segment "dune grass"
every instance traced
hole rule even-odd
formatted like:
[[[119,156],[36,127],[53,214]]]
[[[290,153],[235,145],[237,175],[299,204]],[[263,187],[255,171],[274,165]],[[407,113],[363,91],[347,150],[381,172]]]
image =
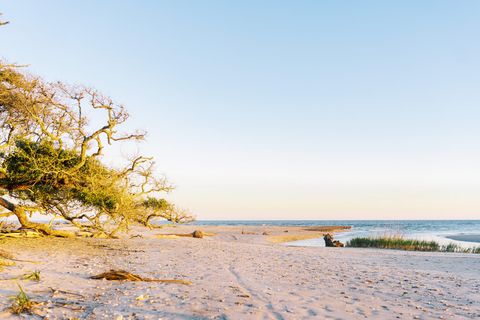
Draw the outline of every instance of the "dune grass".
[[[453,243],[446,245],[441,245],[435,241],[430,241],[410,239],[406,239],[401,236],[383,236],[379,237],[360,237],[354,238],[347,242],[346,246],[349,247],[372,248],[391,249],[414,251],[443,252],[475,253],[480,255],[480,247],[466,248]]]
[[[15,314],[22,314],[24,313],[31,314],[33,309],[37,303],[31,300],[20,285],[18,285],[20,291],[18,295],[14,297],[13,298],[13,302],[11,308],[10,306],[10,311]]]

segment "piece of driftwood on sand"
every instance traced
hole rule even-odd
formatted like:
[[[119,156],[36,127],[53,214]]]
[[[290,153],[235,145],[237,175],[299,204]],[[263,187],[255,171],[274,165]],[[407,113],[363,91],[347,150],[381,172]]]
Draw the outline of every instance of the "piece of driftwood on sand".
[[[107,280],[128,281],[135,281],[150,282],[173,283],[186,285],[190,285],[193,283],[187,280],[175,279],[161,279],[145,278],[135,274],[133,274],[123,270],[112,270],[96,275],[89,277],[92,279],[103,279]]]

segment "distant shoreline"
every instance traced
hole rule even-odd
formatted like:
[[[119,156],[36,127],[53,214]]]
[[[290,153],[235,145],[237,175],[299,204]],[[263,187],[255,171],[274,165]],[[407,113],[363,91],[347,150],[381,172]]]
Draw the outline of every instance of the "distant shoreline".
[[[295,234],[290,234],[286,233],[277,235],[273,235],[268,237],[268,241],[275,243],[285,243],[303,240],[313,239],[317,238],[321,238],[327,233],[333,233],[344,232],[350,230],[352,226],[303,226],[301,227],[296,227],[302,229],[297,231]]]
[[[459,241],[470,242],[480,243],[480,234],[460,234],[456,235],[446,236],[446,238],[453,240]]]

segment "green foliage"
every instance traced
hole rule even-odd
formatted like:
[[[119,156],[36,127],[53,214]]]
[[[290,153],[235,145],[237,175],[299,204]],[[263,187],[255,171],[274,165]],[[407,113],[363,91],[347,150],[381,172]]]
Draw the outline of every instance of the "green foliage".
[[[444,246],[442,246],[441,251],[448,252],[460,252],[464,250],[461,246],[458,245],[453,243],[449,243],[448,245]]]
[[[32,272],[27,274],[23,275],[21,279],[24,280],[29,280],[37,282],[39,282],[41,278],[40,275],[41,272],[38,270],[36,270]]]
[[[450,252],[465,253],[469,253],[480,254],[480,247],[474,247],[466,248],[459,245],[452,243],[447,244],[449,245],[442,245],[439,251],[444,252]]]
[[[427,241],[411,239],[405,239],[400,236],[385,236],[381,237],[360,237],[354,238],[347,242],[346,246],[349,247],[374,248],[389,249],[394,249],[412,251],[448,252],[471,253],[480,253],[480,247],[472,248],[465,248],[453,243],[441,246],[440,244],[434,241]]]
[[[29,200],[38,204],[48,204],[52,200],[60,201],[65,198],[69,198],[77,200],[88,206],[109,210],[115,209],[118,201],[117,196],[120,188],[115,187],[115,181],[116,172],[107,168],[94,158],[87,158],[86,163],[77,170],[75,168],[81,160],[79,155],[72,150],[61,149],[48,142],[35,142],[18,139],[12,152],[0,155],[0,159],[4,158],[2,164],[5,169],[6,175],[0,179],[0,184],[22,199]]]
[[[146,197],[148,198],[144,200],[143,205],[144,207],[149,209],[164,210],[168,208],[169,204],[165,199],[160,199],[152,197]]]
[[[20,291],[18,295],[14,297],[12,305],[10,309],[14,314],[31,313],[33,308],[35,304],[27,295],[23,289],[19,284],[18,286]]]
[[[347,242],[348,247],[380,248],[389,249],[396,249],[418,251],[438,251],[440,247],[435,241],[424,241],[420,240],[404,239],[401,237],[396,236],[394,237],[380,237],[376,238],[366,237],[362,237],[354,238]]]
[[[35,142],[24,140],[16,140],[14,150],[8,154],[4,153],[0,155],[3,159],[2,165],[6,170],[7,175],[0,182],[7,190],[16,190],[23,186],[31,186],[35,188],[42,189],[47,188],[48,192],[63,188],[69,184],[69,180],[72,176],[68,171],[79,162],[79,157],[74,152],[57,148],[47,141]]]
[[[122,133],[119,128],[128,118],[128,114],[122,105],[115,104],[111,99],[90,88],[68,86],[60,82],[46,83],[42,79],[21,73],[16,66],[0,63],[0,205],[12,212],[23,226],[47,234],[67,236],[65,232],[55,231],[50,226],[29,221],[28,213],[36,212],[64,218],[78,228],[84,230],[88,229],[101,234],[113,235],[118,230],[128,228],[129,223],[138,222],[149,226],[149,221],[157,217],[178,223],[191,220],[188,214],[158,197],[159,193],[172,190],[165,179],[155,175],[153,159],[141,156],[131,159],[124,159],[124,164],[114,168],[103,163],[105,146],[121,141],[125,143],[141,141],[146,133],[138,132],[131,134]],[[104,123],[95,128],[90,126],[85,114],[87,110]]]

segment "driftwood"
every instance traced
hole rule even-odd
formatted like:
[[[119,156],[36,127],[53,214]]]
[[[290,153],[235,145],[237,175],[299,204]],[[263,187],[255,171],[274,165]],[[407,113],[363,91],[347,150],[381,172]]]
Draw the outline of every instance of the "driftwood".
[[[110,271],[102,273],[98,275],[92,276],[89,278],[94,279],[119,280],[122,281],[137,281],[150,282],[173,283],[186,285],[190,285],[193,283],[187,280],[173,279],[160,279],[144,278],[138,275],[130,273],[126,271],[122,270],[110,270]]]
[[[335,240],[334,242],[333,237],[332,235],[327,233],[324,237],[325,245],[327,247],[344,247],[344,244],[339,241]]]
[[[192,237],[195,238],[203,238],[204,236],[204,235],[203,231],[199,230],[195,230],[192,234]]]

